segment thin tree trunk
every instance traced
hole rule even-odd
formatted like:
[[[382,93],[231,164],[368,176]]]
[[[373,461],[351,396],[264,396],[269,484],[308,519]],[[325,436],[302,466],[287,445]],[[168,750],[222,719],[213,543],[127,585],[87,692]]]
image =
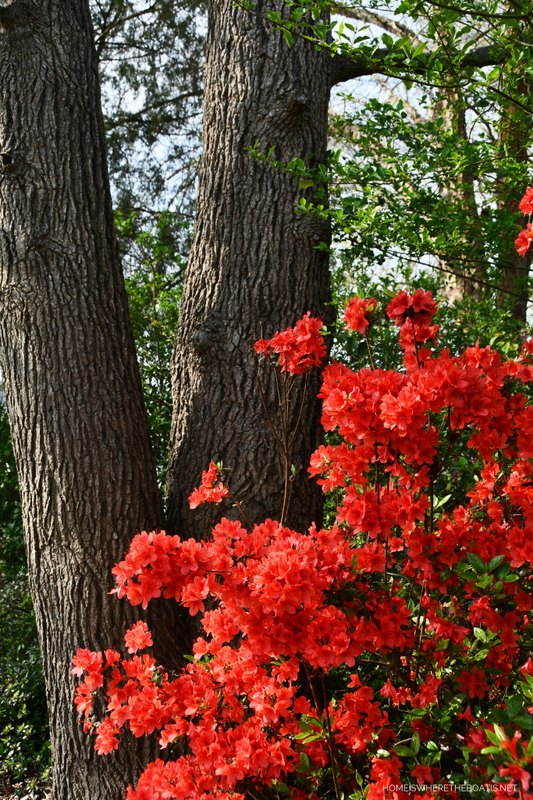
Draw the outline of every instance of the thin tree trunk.
[[[99,649],[120,645],[125,627],[137,616],[131,608],[107,594],[112,586],[111,567],[124,553],[135,530],[156,527],[161,521],[161,510],[114,232],[108,184],[96,62],[88,5],[78,0],[1,0],[0,13],[0,367],[3,376],[20,484],[30,581],[42,651],[50,716],[55,800],[112,800],[123,796],[125,785],[135,777],[141,752],[135,744],[115,756],[98,757],[75,716],[70,660],[79,645]],[[167,619],[156,634],[164,645],[175,647],[175,637]]]
[[[485,252],[483,239],[478,229],[479,211],[476,200],[475,187],[478,176],[475,164],[466,164],[461,174],[452,176],[447,185],[443,187],[443,193],[457,209],[456,213],[465,215],[468,221],[468,230],[464,237],[464,253],[450,262],[443,257],[438,258],[439,264],[446,277],[446,294],[449,302],[463,301],[467,298],[478,299],[482,296],[484,283],[487,279],[488,263]],[[466,121],[466,107],[464,94],[461,88],[443,89],[434,109],[434,118],[443,120],[445,130],[455,135],[464,142],[468,143],[468,133]]]
[[[204,145],[197,211],[197,221],[185,286],[173,370],[174,410],[169,488],[169,528],[185,535],[204,536],[220,513],[219,508],[189,511],[187,497],[208,465],[209,456],[224,463],[230,488],[254,520],[280,516],[284,484],[282,462],[260,402],[252,346],[254,341],[295,323],[302,314],[325,315],[329,294],[327,255],[315,248],[329,237],[328,225],[295,210],[302,192],[297,179],[253,158],[246,149],[256,145],[264,153],[273,148],[274,158],[287,162],[297,157],[313,164],[325,161],[330,59],[297,37],[291,48],[264,18],[269,9],[283,13],[285,2],[257,2],[255,14],[242,10],[231,0],[215,0],[210,8],[204,106]],[[319,414],[316,398],[317,376],[307,386],[308,397],[303,401],[302,427],[289,458],[294,466],[288,522],[301,528],[320,515],[320,496],[306,475],[310,451],[316,446]],[[272,375],[260,368],[270,418],[276,419],[278,403]],[[290,426],[294,426],[304,388],[301,380],[295,390]]]

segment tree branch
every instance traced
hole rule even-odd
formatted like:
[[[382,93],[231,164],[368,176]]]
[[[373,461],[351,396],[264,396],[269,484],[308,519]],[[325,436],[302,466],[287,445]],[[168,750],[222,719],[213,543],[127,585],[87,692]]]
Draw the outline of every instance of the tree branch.
[[[183,93],[179,95],[162,99],[162,100],[149,104],[137,111],[123,114],[114,118],[110,118],[106,120],[106,131],[108,132],[127,124],[142,122],[145,115],[152,111],[156,111],[169,105],[179,103],[185,100],[193,98],[198,98],[202,96],[202,90],[196,90]]]
[[[507,12],[495,12],[485,11],[475,8],[463,8],[436,0],[429,0],[429,4],[438,8],[454,12],[491,21],[496,20],[507,20],[530,21],[532,17],[532,12],[520,12],[515,14]]]
[[[392,65],[387,65],[387,58],[391,51],[387,48],[381,48],[376,50],[370,55],[356,53],[352,56],[337,54],[333,56],[333,66],[331,76],[331,86],[352,79],[376,74],[391,75]],[[507,49],[492,45],[481,47],[466,54],[456,62],[456,68],[462,68],[475,67],[480,68],[504,63],[508,55]],[[414,76],[424,74],[427,69],[427,63],[432,55],[431,51],[418,56],[417,60],[405,64],[405,73]],[[449,58],[437,57],[443,63],[449,63]],[[394,70],[402,66],[394,64]]]
[[[158,7],[157,1],[153,3],[153,4],[146,8],[122,16],[119,14],[106,25],[99,33],[96,38],[96,49],[98,54],[100,55],[105,45],[107,37],[113,30],[129,21],[136,19],[156,11]]]
[[[331,7],[332,12],[341,16],[359,21],[382,28],[390,33],[403,37],[408,38],[415,47],[421,43],[415,33],[407,26],[391,17],[387,17],[376,12],[370,11],[364,8],[347,6],[342,3],[334,3]]]

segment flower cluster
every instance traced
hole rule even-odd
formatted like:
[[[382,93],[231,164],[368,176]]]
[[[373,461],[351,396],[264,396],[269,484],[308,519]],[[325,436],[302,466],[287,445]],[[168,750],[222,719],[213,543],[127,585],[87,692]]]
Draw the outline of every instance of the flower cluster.
[[[239,800],[269,786],[269,796],[311,800],[358,796],[361,788],[369,800],[432,797],[439,789],[402,790],[406,784],[491,783],[496,800],[514,795],[531,800],[533,681],[532,569],[533,559],[533,408],[525,391],[533,381],[533,345],[529,339],[517,360],[505,360],[492,349],[476,345],[455,356],[437,346],[436,304],[428,291],[402,292],[390,301],[386,315],[398,326],[404,361],[401,370],[353,369],[336,362],[325,367],[320,395],[323,403],[322,425],[333,437],[313,454],[309,473],[334,500],[336,523],[299,532],[271,519],[252,526],[223,517],[207,541],[185,540],[158,531],[136,535],[124,560],[114,568],[117,595],[144,607],[155,597],[173,599],[201,617],[201,631],[193,647],[194,658],[177,676],[169,673],[142,650],[153,643],[145,623],[139,622],[125,634],[129,657],[80,649],[74,660],[74,673],[81,678],[74,701],[101,754],[115,749],[125,730],[138,737],[156,732],[161,747],[175,756],[149,764],[135,787],[128,787],[127,800]],[[281,369],[300,372],[321,358],[320,324],[307,316],[291,330],[255,347],[261,353],[277,353]],[[350,302],[345,322],[364,335],[375,300]],[[212,465],[202,479],[201,500],[213,500],[219,477]],[[96,718],[94,697],[104,696],[105,716]]]
[[[521,231],[515,241],[515,246],[519,256],[524,257],[529,251],[533,238],[533,230],[532,223],[530,222],[526,224],[526,228]],[[530,218],[533,213],[533,187],[528,187],[519,205],[519,208],[523,215]]]
[[[220,468],[213,462],[211,462],[208,469],[202,473],[202,477],[200,486],[194,490],[189,497],[189,507],[193,509],[207,502],[219,503],[221,500],[229,495],[229,490],[220,479]]]
[[[373,298],[369,298],[353,297],[349,302],[344,313],[344,320],[347,328],[352,331],[357,332],[364,335],[371,322],[371,315],[377,310],[377,301]]]
[[[289,328],[281,332],[277,332],[272,338],[267,340],[263,339],[259,340],[255,343],[255,351],[261,355],[277,357],[277,362],[282,372],[288,372],[295,375],[303,373],[313,366],[319,366],[326,353],[326,347],[321,331],[323,323],[320,319],[311,317],[309,311],[303,318],[299,320],[293,328]]]

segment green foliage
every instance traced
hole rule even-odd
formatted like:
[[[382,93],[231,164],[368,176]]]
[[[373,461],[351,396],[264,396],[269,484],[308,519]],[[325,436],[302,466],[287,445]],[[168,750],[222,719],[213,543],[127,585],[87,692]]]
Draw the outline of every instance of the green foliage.
[[[523,223],[517,204],[531,177],[528,154],[532,144],[533,72],[530,55],[533,30],[529,1],[517,0],[510,9],[499,1],[471,0],[436,3],[426,0],[406,0],[389,4],[369,0],[363,5],[295,0],[287,5],[287,13],[270,22],[291,35],[311,41],[341,66],[342,77],[359,76],[333,99],[331,125],[332,150],[327,164],[318,167],[297,162],[287,165],[303,187],[329,185],[329,207],[320,191],[315,201],[303,197],[299,209],[331,220],[335,252],[340,248],[343,264],[354,264],[351,283],[357,287],[369,278],[391,289],[430,280],[443,297],[459,303],[451,312],[466,321],[465,339],[480,336],[485,340],[513,336],[524,318],[530,282],[528,258],[517,259],[513,242]],[[327,26],[320,16],[327,7],[335,15]],[[266,159],[276,168],[283,168],[268,155]]]
[[[0,402],[0,604],[2,611],[0,618],[0,738],[0,781],[9,782],[44,773],[50,761],[47,716],[42,669],[36,634],[35,620],[28,589],[17,479],[9,432],[5,406]]]
[[[166,211],[155,215],[151,225],[146,226],[142,217],[132,211],[128,216],[118,211],[115,218],[121,242],[128,250],[129,268],[126,279],[130,314],[141,374],[145,401],[149,417],[152,442],[160,483],[164,484],[167,462],[167,452],[170,430],[172,406],[170,382],[170,365],[178,318],[178,308],[182,288],[185,262],[181,254],[181,245],[183,237],[188,235],[188,227],[181,223],[177,214]]]
[[[170,418],[169,363],[175,331],[184,264],[188,253],[200,142],[200,124],[207,0],[160,0],[156,3],[146,0],[90,0],[99,60],[110,175],[122,256],[126,274],[131,316],[140,364],[160,481],[164,478]]]
[[[0,602],[2,606],[2,615],[0,619],[0,639],[2,643],[2,657],[0,661],[0,779],[12,781],[43,774],[49,766],[50,756],[47,714],[41,660],[37,643],[34,616],[28,590],[26,573],[22,570],[9,580],[0,575]]]
[[[10,579],[24,568],[25,562],[25,556],[23,539],[20,532],[22,528],[20,502],[16,469],[11,442],[6,407],[0,400],[0,573]]]
[[[519,229],[518,199],[514,203],[500,202],[503,186],[523,190],[528,182],[528,164],[509,154],[496,156],[493,145],[482,136],[476,140],[467,139],[452,127],[446,128],[443,118],[412,120],[402,100],[393,104],[372,99],[361,107],[350,94],[342,98],[351,108],[350,112],[337,115],[332,120],[333,135],[342,148],[331,156],[331,217],[336,240],[342,245],[344,258],[350,256],[357,265],[358,274],[371,275],[378,268],[395,262],[399,273],[415,270],[438,273],[441,287],[462,281],[464,276],[477,283],[478,290],[470,294],[477,299],[492,297],[492,311],[496,292],[505,289],[502,272],[512,255],[512,244]],[[512,304],[504,302],[500,306],[505,317]]]

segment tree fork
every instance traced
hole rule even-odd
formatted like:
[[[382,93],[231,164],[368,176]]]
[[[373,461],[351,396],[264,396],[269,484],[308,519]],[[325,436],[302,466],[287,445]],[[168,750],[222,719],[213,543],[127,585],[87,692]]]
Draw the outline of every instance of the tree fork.
[[[169,481],[169,528],[184,535],[204,536],[220,514],[219,508],[189,511],[187,497],[208,464],[209,456],[224,463],[229,472],[223,476],[253,520],[280,516],[283,502],[283,466],[262,408],[257,385],[252,342],[290,325],[309,310],[314,315],[328,315],[329,285],[327,256],[317,245],[330,240],[328,224],[296,211],[300,196],[316,197],[316,188],[303,191],[294,177],[278,171],[247,153],[252,146],[265,153],[274,147],[276,158],[286,162],[298,157],[311,164],[325,162],[331,58],[298,37],[291,48],[265,18],[268,11],[284,12],[282,0],[258,3],[255,14],[238,7],[232,0],[216,0],[210,7],[204,105],[204,144],[195,232],[182,302],[173,370],[174,410]],[[302,417],[305,423],[290,458],[294,466],[288,522],[301,528],[320,517],[320,494],[307,478],[308,457],[317,444],[319,412],[316,396],[318,376],[309,382]],[[271,419],[277,416],[278,402],[272,374],[259,366]],[[295,393],[291,422],[295,422],[303,384]]]

